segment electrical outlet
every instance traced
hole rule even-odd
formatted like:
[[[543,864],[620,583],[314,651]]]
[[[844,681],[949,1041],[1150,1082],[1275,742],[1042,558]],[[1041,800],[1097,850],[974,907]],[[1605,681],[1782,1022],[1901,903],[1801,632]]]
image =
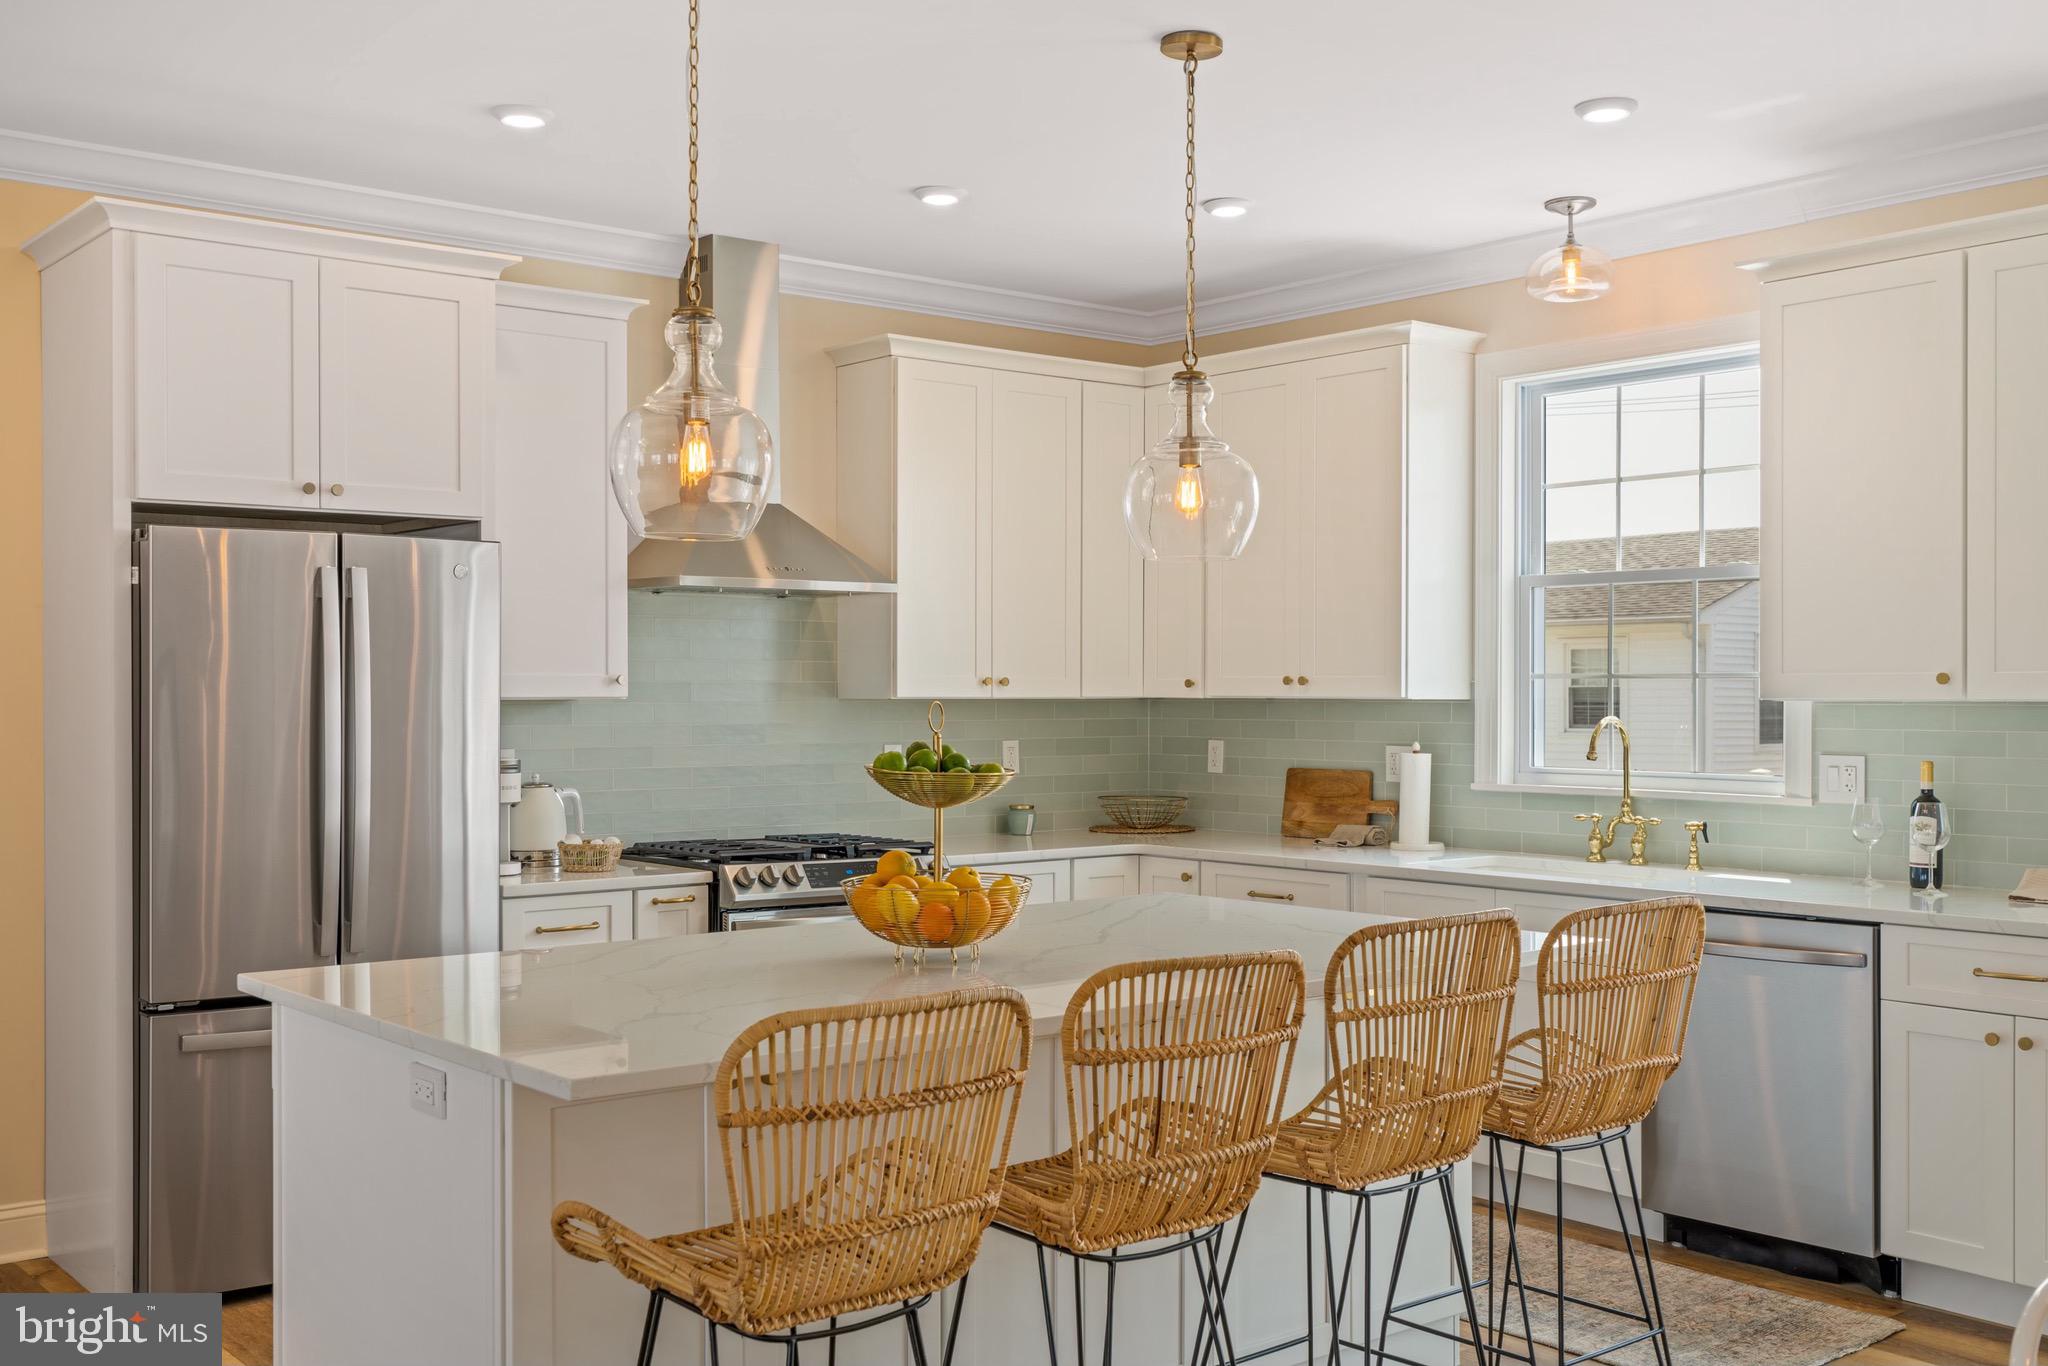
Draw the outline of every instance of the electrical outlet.
[[[905,753],[905,748],[903,744],[899,743],[891,743],[883,746],[883,752],[901,754]]]
[[[1382,782],[1390,786],[1400,782],[1402,756],[1410,751],[1408,746],[1387,745],[1384,752],[1384,767]]]
[[[1818,801],[1823,804],[1855,804],[1866,800],[1867,760],[1865,756],[1824,755],[1818,757],[1819,784]]]
[[[1007,769],[1016,770],[1020,768],[1021,750],[1020,742],[1016,740],[1004,740],[1001,744],[1001,765]]]
[[[1211,774],[1222,774],[1225,770],[1225,742],[1220,739],[1213,739],[1208,742],[1207,751],[1207,772]]]
[[[447,1075],[445,1071],[433,1068],[419,1062],[410,1064],[410,1100],[413,1108],[442,1120],[447,1119]]]

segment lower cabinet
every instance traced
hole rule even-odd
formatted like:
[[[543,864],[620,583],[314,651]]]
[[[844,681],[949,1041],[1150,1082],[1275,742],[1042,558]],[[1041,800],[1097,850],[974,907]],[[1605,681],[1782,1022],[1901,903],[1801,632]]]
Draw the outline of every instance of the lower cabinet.
[[[1140,889],[1139,857],[1134,855],[1122,855],[1075,859],[1072,864],[1071,899],[1080,900],[1136,895]]]
[[[1138,860],[1138,890],[1143,894],[1182,893],[1198,893],[1200,889],[1200,865],[1197,861],[1154,856],[1140,856]]]
[[[1065,901],[1075,898],[1070,889],[1073,876],[1073,862],[1068,860],[1046,860],[1030,862],[1002,863],[978,863],[972,864],[987,883],[995,876],[1006,873],[1033,879],[1027,904]]]
[[[709,932],[710,888],[708,884],[641,890],[633,892],[634,901],[632,939],[647,939]]]
[[[561,947],[566,945],[601,942],[632,937],[633,892],[586,894],[569,893],[503,899],[501,917],[502,947],[506,950]]]
[[[1419,918],[1429,918],[1461,914],[1488,909],[1498,904],[1493,889],[1430,881],[1372,876],[1367,879],[1364,910],[1372,914]]]
[[[1347,875],[1296,869],[1282,869],[1204,861],[1200,866],[1200,886],[1202,895],[1271,903],[1303,905],[1335,910],[1350,910],[1350,880]]]

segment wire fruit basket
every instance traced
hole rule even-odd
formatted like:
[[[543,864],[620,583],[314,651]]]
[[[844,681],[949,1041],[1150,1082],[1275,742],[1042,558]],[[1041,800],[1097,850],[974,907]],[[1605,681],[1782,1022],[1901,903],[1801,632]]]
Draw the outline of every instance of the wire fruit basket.
[[[982,799],[1001,789],[1017,775],[1013,768],[992,772],[877,769],[870,764],[866,773],[892,797],[933,811],[933,839],[930,870],[923,885],[915,874],[915,864],[844,881],[841,887],[856,918],[866,929],[896,946],[898,961],[909,948],[920,963],[926,950],[937,948],[951,950],[956,961],[963,947],[978,961],[980,943],[1008,926],[1029,896],[1030,878],[1006,874],[983,887],[977,878],[962,886],[950,880],[944,854],[944,814],[947,809]],[[943,753],[944,704],[934,700],[927,711],[933,753]]]
[[[1162,794],[1106,794],[1098,797],[1098,802],[1114,827],[1130,830],[1151,830],[1174,825],[1189,800],[1185,795]]]

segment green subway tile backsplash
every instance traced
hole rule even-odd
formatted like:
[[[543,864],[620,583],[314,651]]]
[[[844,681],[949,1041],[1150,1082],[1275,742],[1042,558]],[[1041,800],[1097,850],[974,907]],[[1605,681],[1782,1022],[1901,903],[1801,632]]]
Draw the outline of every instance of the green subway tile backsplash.
[[[629,599],[632,696],[624,701],[506,703],[502,743],[519,750],[524,768],[581,789],[592,828],[631,838],[820,828],[916,834],[930,818],[882,794],[860,769],[880,746],[922,734],[924,703],[840,700],[834,674],[836,600],[679,593]],[[1454,845],[1514,852],[1582,854],[1586,841],[1572,814],[1601,804],[1591,797],[1473,791],[1473,709],[1469,703],[1166,699],[949,702],[947,737],[976,758],[997,758],[1001,739],[1021,741],[1024,772],[1001,795],[948,817],[959,830],[995,830],[1008,801],[1035,802],[1041,830],[1077,830],[1102,819],[1095,796],[1120,789],[1186,792],[1190,824],[1214,829],[1277,834],[1284,773],[1289,766],[1382,767],[1384,747],[1420,741],[1434,754],[1434,836]],[[1885,803],[1891,828],[1876,854],[1881,877],[1904,878],[1904,810],[1923,758],[1936,761],[1937,786],[1956,815],[1957,836],[1946,857],[1951,886],[2012,887],[2025,867],[2048,863],[2048,704],[1857,704],[1818,704],[1815,751],[1867,755],[1873,797]],[[1861,874],[1863,850],[1848,835],[1848,808],[1646,799],[1638,807],[1665,822],[1649,840],[1653,862],[1682,863],[1687,819],[1709,820],[1708,866],[1838,875]],[[1228,772],[1209,776],[1205,752],[1212,737],[1228,742]]]

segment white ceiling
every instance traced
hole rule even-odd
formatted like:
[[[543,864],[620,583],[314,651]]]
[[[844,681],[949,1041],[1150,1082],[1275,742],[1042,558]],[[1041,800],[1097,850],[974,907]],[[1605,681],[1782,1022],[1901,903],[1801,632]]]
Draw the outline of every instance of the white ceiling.
[[[1888,184],[1894,197],[1940,188],[1950,149],[2026,131],[2032,157],[2048,124],[2048,5],[2028,0],[1720,0],[1708,5],[1632,0],[1450,0],[1365,7],[1343,0],[1177,3],[1172,0],[866,0],[704,0],[705,229],[781,242],[790,256],[1086,303],[1103,315],[1171,311],[1179,301],[1179,71],[1155,51],[1160,32],[1193,23],[1222,31],[1227,52],[1201,72],[1201,191],[1256,200],[1249,218],[1200,221],[1203,295],[1213,300],[1406,263],[1554,229],[1540,201],[1563,192],[1598,196],[1583,233],[1598,243],[1603,221],[1858,166],[1909,164],[1932,184]],[[0,55],[0,129],[669,237],[682,228],[682,0],[65,0],[11,5]],[[1581,124],[1571,104],[1601,93],[1637,96],[1639,116],[1613,127]],[[505,131],[485,111],[507,101],[553,107],[558,121],[538,135]],[[967,203],[944,213],[915,203],[907,188],[932,181],[966,187]],[[52,143],[27,160],[83,154]],[[66,180],[41,162],[22,173]]]

